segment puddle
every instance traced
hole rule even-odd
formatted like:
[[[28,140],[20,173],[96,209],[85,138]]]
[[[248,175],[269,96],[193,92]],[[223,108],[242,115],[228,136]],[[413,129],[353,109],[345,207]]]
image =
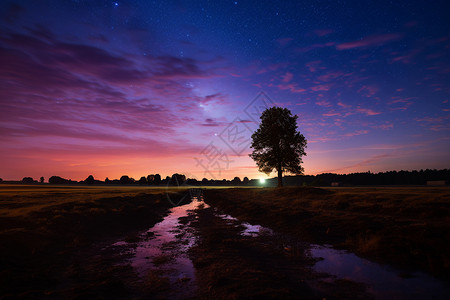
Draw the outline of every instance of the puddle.
[[[345,279],[365,284],[369,292],[377,299],[450,299],[450,288],[442,281],[423,273],[414,273],[406,278],[401,276],[401,272],[391,267],[381,265],[366,259],[361,258],[354,254],[346,251],[333,249],[329,244],[324,246],[306,243],[280,234],[275,232],[269,228],[259,225],[253,225],[245,222],[239,224],[239,220],[229,215],[224,214],[220,214],[216,211],[215,215],[225,220],[232,221],[235,226],[245,226],[240,235],[246,236],[271,235],[280,241],[282,247],[286,249],[305,248],[309,248],[309,253],[312,257],[320,260],[312,267],[316,272],[330,274],[337,279]]]
[[[406,278],[400,276],[401,272],[391,267],[381,265],[359,257],[352,253],[346,251],[333,249],[329,247],[315,245],[311,245],[311,253],[313,257],[324,259],[315,264],[314,268],[316,271],[330,274],[342,279],[346,279],[366,284],[369,292],[373,294],[376,299],[450,299],[450,290],[444,282],[423,273],[414,273]]]
[[[415,273],[408,277],[400,276],[401,272],[390,267],[381,265],[359,257],[352,253],[334,249],[329,246],[323,246],[305,243],[297,239],[279,234],[264,226],[241,222],[230,215],[222,214],[214,207],[214,214],[227,221],[230,226],[242,226],[241,236],[254,237],[261,235],[269,235],[279,242],[280,246],[290,250],[298,248],[305,249],[307,253],[318,260],[313,269],[317,272],[332,275],[328,280],[345,279],[365,284],[369,292],[377,299],[450,299],[450,290],[444,282],[422,273]],[[192,198],[192,203],[172,208],[170,214],[162,221],[141,234],[141,241],[136,244],[129,244],[123,240],[112,245],[126,249],[132,255],[130,263],[140,276],[144,276],[151,270],[159,270],[164,272],[164,276],[169,278],[174,292],[179,291],[185,295],[190,294],[194,295],[195,289],[195,269],[186,251],[194,245],[196,237],[189,224],[183,224],[183,218],[193,213],[195,209],[209,207],[200,195]]]
[[[197,197],[192,197],[190,203],[172,208],[164,220],[156,224],[146,232],[141,233],[140,240],[137,244],[130,244],[124,241],[118,241],[111,246],[122,248],[131,255],[129,262],[142,279],[149,273],[156,270],[162,272],[162,276],[169,278],[174,294],[177,289],[182,289],[182,294],[186,296],[195,292],[195,270],[193,265],[187,254],[188,249],[194,245],[195,241],[195,236],[188,226],[181,224],[179,218],[186,217],[196,209],[210,207],[203,202],[202,196]]]

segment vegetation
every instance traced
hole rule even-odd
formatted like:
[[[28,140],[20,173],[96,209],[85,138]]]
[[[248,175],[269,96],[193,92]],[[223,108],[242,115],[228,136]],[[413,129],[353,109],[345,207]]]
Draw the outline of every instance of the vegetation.
[[[311,188],[288,187],[282,190],[273,188],[257,189],[209,189],[205,191],[205,202],[241,220],[254,224],[259,224],[297,236],[303,240],[320,244],[329,244],[355,252],[360,255],[375,260],[388,263],[409,270],[421,270],[437,275],[450,277],[450,190],[446,187],[346,188],[329,188],[325,189]]]
[[[120,239],[135,240],[137,232],[151,227],[167,213],[171,203],[166,199],[166,191],[175,199],[181,195],[179,190],[171,191],[166,189],[130,187],[74,187],[64,186],[56,187],[41,185],[28,186],[1,184],[0,189],[0,282],[1,298],[42,298],[47,297],[63,299],[86,298],[120,298],[130,293],[129,287],[134,285],[133,290],[138,288],[135,284],[138,280],[131,267],[122,265],[112,254],[102,250],[105,245],[110,245]]]
[[[375,173],[369,172],[342,174],[326,173],[315,175],[307,175],[285,176],[283,180],[285,186],[331,186],[336,183],[338,186],[381,185],[426,185],[428,181],[441,181],[448,185],[450,182],[450,169],[435,170],[427,169],[416,171],[392,171]],[[95,179],[90,175],[83,181],[76,181],[55,176],[49,178],[49,184],[90,185],[124,185],[135,186],[139,185],[158,186],[262,186],[258,179],[251,179],[244,177],[241,182],[240,177],[236,177],[232,180],[216,180],[204,178],[200,180],[189,178],[181,174],[176,174],[161,180],[160,174],[143,176],[138,180],[125,175],[118,179],[111,180],[107,178],[103,181]],[[4,181],[0,180],[1,183],[11,183],[37,184],[37,181],[29,177],[24,177],[25,181]],[[265,187],[277,186],[278,178],[272,178],[265,181],[264,185]],[[44,184],[44,178],[40,177],[40,184]]]
[[[292,116],[292,114],[287,108],[271,107],[262,112],[260,127],[252,135],[252,141],[251,148],[254,149],[250,156],[257,164],[260,171],[268,175],[275,169],[278,175],[278,187],[282,187],[282,174],[285,172],[296,174],[303,174],[303,167],[301,167],[302,160],[302,156],[306,155],[305,149],[307,142],[303,135],[297,132],[297,115]]]

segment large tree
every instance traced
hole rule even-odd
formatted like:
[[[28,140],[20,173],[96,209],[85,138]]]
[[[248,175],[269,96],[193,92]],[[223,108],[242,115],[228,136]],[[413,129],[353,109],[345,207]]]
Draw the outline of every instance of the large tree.
[[[272,107],[265,110],[260,117],[261,121],[259,128],[252,134],[252,141],[251,148],[254,149],[250,156],[257,164],[260,172],[269,174],[275,169],[278,173],[278,187],[282,187],[282,176],[283,172],[295,174],[302,174],[304,170],[301,165],[302,161],[302,156],[306,155],[305,149],[307,141],[303,135],[297,131],[297,115],[293,116],[289,109],[278,107]]]

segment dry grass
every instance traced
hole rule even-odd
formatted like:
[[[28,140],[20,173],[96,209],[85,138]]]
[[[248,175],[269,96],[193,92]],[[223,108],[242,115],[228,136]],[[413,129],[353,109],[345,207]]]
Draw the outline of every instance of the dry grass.
[[[98,256],[104,244],[110,244],[119,239],[125,239],[131,242],[137,242],[137,233],[152,226],[166,214],[171,205],[166,196],[167,192],[175,199],[185,193],[185,189],[177,188],[121,187],[101,187],[47,186],[0,185],[0,263],[1,267],[0,278],[0,298],[11,296],[16,297],[30,293],[30,297],[39,298],[48,295],[58,298],[94,297],[101,295],[105,297],[121,295],[126,292],[125,283],[127,277],[133,277],[132,271],[124,267],[115,267],[108,255]],[[109,287],[111,285],[124,287],[119,290]]]
[[[397,187],[329,188],[324,189],[288,187],[285,188],[208,190],[204,193],[206,202],[218,207],[242,220],[271,227],[280,231],[292,233],[311,242],[332,244],[338,247],[345,248],[372,259],[396,265],[403,268],[424,270],[437,275],[450,276],[450,189],[446,187]]]

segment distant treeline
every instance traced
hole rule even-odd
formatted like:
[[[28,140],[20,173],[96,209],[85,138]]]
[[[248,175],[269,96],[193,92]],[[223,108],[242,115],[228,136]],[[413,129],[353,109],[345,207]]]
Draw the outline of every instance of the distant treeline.
[[[450,182],[450,169],[435,170],[427,169],[425,170],[415,171],[393,171],[374,173],[369,171],[360,173],[342,174],[325,173],[316,175],[286,176],[283,180],[286,185],[331,186],[331,185],[342,186],[367,185],[425,185],[430,181],[444,181],[447,186]]]
[[[436,170],[427,169],[418,171],[392,171],[376,173],[367,172],[346,174],[339,174],[327,173],[316,175],[308,175],[286,176],[282,179],[286,186],[345,186],[368,185],[425,185],[431,181],[438,181],[443,182],[448,185],[450,182],[450,169]],[[138,185],[161,186],[179,186],[183,185],[202,186],[276,186],[277,182],[277,178],[272,178],[267,180],[263,183],[256,179],[249,180],[246,176],[241,180],[238,176],[231,180],[217,180],[204,178],[200,180],[185,177],[185,175],[176,173],[163,179],[159,174],[152,174],[147,176],[143,176],[138,180],[125,175],[118,179],[111,180],[107,178],[103,181],[95,179],[91,174],[83,181],[75,181],[57,176],[53,176],[49,178],[48,183],[53,184],[76,184],[99,185]],[[4,181],[6,183],[19,183],[30,184],[45,183],[44,176],[37,181],[30,177],[25,177],[20,181]],[[0,182],[3,181],[0,177]]]

